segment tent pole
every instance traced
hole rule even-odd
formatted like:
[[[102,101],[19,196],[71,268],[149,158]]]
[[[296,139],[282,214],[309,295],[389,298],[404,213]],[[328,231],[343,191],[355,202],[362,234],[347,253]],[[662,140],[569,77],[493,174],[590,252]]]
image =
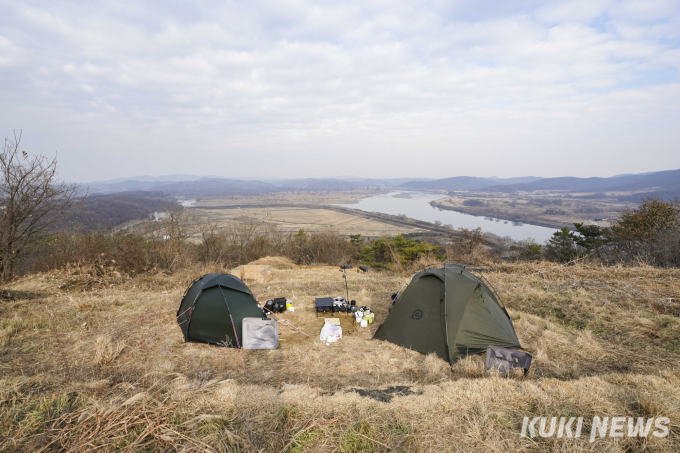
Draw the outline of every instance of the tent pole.
[[[230,318],[235,336],[242,363],[243,370],[245,375],[246,371],[246,370],[242,353],[238,336],[235,328],[235,324],[233,318],[229,305],[220,285],[218,285],[219,288],[224,300],[229,312]]]
[[[447,307],[448,305],[446,295],[446,288],[447,290],[446,281],[446,263],[444,263],[444,307],[445,327],[446,345],[448,360],[451,365],[451,358],[449,348],[448,322]]]

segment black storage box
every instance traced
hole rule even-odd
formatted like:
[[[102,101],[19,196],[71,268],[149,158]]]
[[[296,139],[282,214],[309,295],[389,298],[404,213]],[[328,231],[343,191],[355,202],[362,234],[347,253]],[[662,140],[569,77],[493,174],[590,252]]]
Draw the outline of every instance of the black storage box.
[[[318,313],[333,312],[333,299],[329,297],[324,297],[322,298],[316,298],[315,300],[316,312],[318,317]]]
[[[274,311],[278,313],[282,313],[286,311],[286,298],[284,297],[278,297],[273,299],[275,309]]]

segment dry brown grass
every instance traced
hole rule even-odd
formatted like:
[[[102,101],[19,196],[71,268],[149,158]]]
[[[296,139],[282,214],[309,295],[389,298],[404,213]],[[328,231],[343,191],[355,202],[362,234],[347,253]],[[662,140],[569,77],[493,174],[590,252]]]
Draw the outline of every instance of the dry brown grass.
[[[299,267],[288,258],[284,257],[278,257],[267,256],[251,262],[247,264],[254,265],[271,265],[275,269],[296,269]]]
[[[501,378],[484,373],[482,356],[469,357],[449,366],[445,361],[370,338],[387,314],[389,295],[408,279],[409,273],[349,272],[350,297],[373,308],[377,321],[368,328],[358,327],[349,316],[340,315],[345,338],[327,347],[317,339],[323,320],[313,314],[314,297],[344,294],[344,283],[337,269],[275,269],[270,283],[249,285],[261,301],[279,294],[294,299],[296,311],[282,314],[280,349],[270,351],[243,351],[247,372],[243,373],[238,351],[199,344],[185,344],[173,320],[182,293],[194,277],[218,268],[139,276],[129,280],[104,279],[96,285],[77,285],[77,275],[58,273],[35,275],[15,282],[9,290],[19,297],[2,301],[0,333],[0,450],[82,451],[97,448],[103,451],[568,451],[677,451],[680,446],[680,324],[679,319],[680,271],[640,267],[559,266],[540,263],[503,265],[485,275],[505,301],[522,345],[535,356],[528,377]],[[672,424],[670,437],[641,440],[605,438],[590,444],[587,439],[519,439],[523,416],[667,416]],[[400,386],[409,388],[383,403],[353,390],[384,391]],[[285,325],[291,323],[313,336],[310,340]]]
[[[117,358],[125,347],[125,342],[121,340],[114,341],[105,336],[98,336],[95,340],[95,353],[93,361],[93,366],[101,366],[109,364]]]

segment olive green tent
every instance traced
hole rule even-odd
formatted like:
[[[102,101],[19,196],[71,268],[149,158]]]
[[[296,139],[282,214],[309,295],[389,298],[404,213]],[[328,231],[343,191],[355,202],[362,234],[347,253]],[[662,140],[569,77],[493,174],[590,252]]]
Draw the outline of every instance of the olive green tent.
[[[511,348],[521,348],[513,326],[505,308],[500,305],[494,294],[482,279],[470,273],[461,265],[446,264],[442,267],[422,270],[414,275],[410,283],[398,296],[396,302],[384,322],[378,329],[374,338],[388,341],[424,353],[434,353],[451,363],[465,356],[484,352],[489,345]]]
[[[184,294],[177,315],[177,321],[187,342],[199,342],[236,347],[242,344],[242,319],[246,317],[262,317],[263,313],[248,287],[238,278],[231,274],[206,274],[194,281]]]

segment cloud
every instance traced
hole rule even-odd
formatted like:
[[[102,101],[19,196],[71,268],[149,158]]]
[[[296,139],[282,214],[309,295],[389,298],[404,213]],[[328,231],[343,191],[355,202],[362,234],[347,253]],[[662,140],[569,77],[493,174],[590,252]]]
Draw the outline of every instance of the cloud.
[[[4,131],[23,127],[25,140],[39,153],[59,149],[63,176],[90,180],[132,175],[188,172],[226,175],[297,176],[336,174],[415,176],[561,174],[593,175],[680,167],[677,150],[680,92],[679,7],[676,2],[625,2],[605,0],[555,2],[511,8],[507,2],[352,2],[266,1],[234,3],[204,1],[189,5],[182,2],[0,2],[0,98],[7,107],[0,112],[0,125]],[[581,166],[578,160],[586,158],[595,165]],[[437,160],[419,158],[422,153]]]

